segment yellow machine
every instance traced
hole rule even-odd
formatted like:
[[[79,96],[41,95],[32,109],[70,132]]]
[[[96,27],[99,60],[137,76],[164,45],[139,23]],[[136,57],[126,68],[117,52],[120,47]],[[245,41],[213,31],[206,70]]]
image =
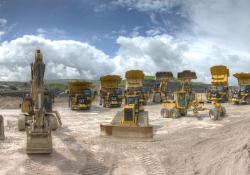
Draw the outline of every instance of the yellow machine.
[[[4,140],[5,136],[4,138],[4,122],[3,117],[4,116],[0,115],[0,140]]]
[[[126,84],[125,103],[122,111],[118,112],[110,124],[105,124],[107,125],[102,124],[100,125],[101,131],[101,135],[106,136],[110,136],[130,138],[152,138],[153,136],[153,127],[149,125],[148,116],[148,112],[143,109],[142,101],[140,100],[141,96],[141,91],[142,83],[144,76],[143,72],[139,70],[132,70],[126,72]]]
[[[233,92],[232,99],[230,100],[236,104],[250,104],[250,73],[235,73],[234,76],[235,77],[238,79],[239,89],[239,90]]]
[[[122,91],[122,89],[118,87],[121,81],[121,77],[117,75],[105,75],[107,76],[102,76],[100,79],[101,83],[100,96],[100,105],[103,105],[103,107],[120,107],[122,103],[123,96]]]
[[[27,142],[26,150],[28,154],[37,153],[52,153],[52,141],[51,130],[53,127],[56,128],[61,124],[59,113],[55,111],[47,111],[48,108],[45,107],[48,102],[44,93],[44,79],[45,65],[43,62],[43,57],[39,49],[38,51],[37,49],[35,57],[35,62],[31,64],[31,98],[30,100],[31,102],[29,107],[25,102],[22,106],[22,110],[28,112],[28,113],[19,117],[18,121],[18,125],[19,129],[26,128],[27,138]]]
[[[91,88],[92,83],[91,82],[75,80],[73,80],[68,83],[69,95],[69,106],[71,109],[72,110],[87,110],[91,108],[91,105],[94,98]]]
[[[161,110],[161,116],[165,118],[168,117],[173,118],[177,118],[181,116],[186,116],[187,114],[188,109],[191,108],[192,105],[194,100],[195,100],[194,95],[192,92],[191,84],[191,80],[197,78],[196,73],[188,70],[184,70],[186,71],[180,72],[178,74],[178,80],[181,81],[182,86],[180,91],[178,91],[174,92],[174,99],[172,100],[167,100],[164,104],[163,102],[163,106]]]
[[[168,82],[174,79],[172,72],[157,72],[155,76],[155,79],[157,83],[156,82],[155,87],[153,93],[153,102],[158,103],[163,102],[161,103],[165,103],[167,100],[168,93],[167,90],[167,86]]]
[[[228,101],[229,94],[228,85],[229,70],[226,66],[220,65],[216,66],[214,66],[210,68],[212,79],[211,83],[212,85],[211,89],[208,90],[207,95],[207,99],[209,102],[214,101],[220,102],[224,102]]]

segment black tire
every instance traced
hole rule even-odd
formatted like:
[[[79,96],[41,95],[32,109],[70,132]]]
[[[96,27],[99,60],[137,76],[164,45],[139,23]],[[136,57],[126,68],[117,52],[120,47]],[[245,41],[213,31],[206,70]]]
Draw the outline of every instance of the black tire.
[[[162,108],[161,111],[161,117],[166,118],[170,117],[169,116],[169,110],[164,108]]]
[[[49,121],[51,129],[54,130],[58,129],[58,123],[56,117],[52,115],[49,115]]]
[[[221,106],[221,115],[219,115],[223,117],[226,116],[226,110],[224,106]]]
[[[209,112],[209,117],[213,120],[218,120],[219,119],[219,115],[220,115],[218,111],[217,110],[213,108],[214,109],[210,109]]]
[[[180,114],[178,110],[176,109],[171,109],[169,112],[169,116],[172,118],[179,118],[180,116]]]

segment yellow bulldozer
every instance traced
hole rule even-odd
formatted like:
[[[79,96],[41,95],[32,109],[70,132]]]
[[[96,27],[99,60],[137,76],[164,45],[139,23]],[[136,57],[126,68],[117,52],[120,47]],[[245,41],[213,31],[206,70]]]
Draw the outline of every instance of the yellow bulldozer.
[[[235,77],[238,79],[239,89],[234,91],[232,95],[232,97],[231,101],[235,104],[250,104],[250,73],[235,73],[234,76]]]
[[[35,62],[31,64],[31,91],[29,101],[29,106],[24,99],[22,106],[22,110],[26,112],[25,115],[21,115],[18,120],[18,127],[20,131],[26,129],[27,137],[27,142],[26,151],[28,154],[39,153],[52,153],[52,140],[51,131],[54,127],[55,130],[61,123],[60,114],[56,111],[49,111],[46,107],[48,100],[44,92],[44,79],[45,65],[43,61],[43,56],[39,49],[37,50],[35,56]]]
[[[4,140],[5,136],[4,135],[4,120],[2,115],[0,115],[0,140]]]
[[[153,93],[153,102],[158,103],[162,103],[160,102],[165,103],[167,100],[168,93],[167,90],[167,86],[168,82],[174,79],[172,72],[156,72],[155,78],[156,82]]]
[[[91,82],[85,81],[75,80],[71,80],[73,81],[69,81],[68,86],[68,98],[69,106],[71,109],[72,110],[87,110],[91,108],[91,105],[94,98],[94,95],[91,88],[92,84]]]
[[[219,102],[227,102],[229,98],[229,90],[228,85],[229,69],[225,66],[221,65],[217,65],[210,68],[210,71],[212,76],[211,87],[207,92],[207,98],[208,102],[216,101]]]
[[[179,90],[173,93],[175,95],[174,96],[173,100],[165,100],[167,101],[163,103],[161,111],[161,116],[165,118],[169,118],[167,117],[173,118],[177,118],[181,116],[186,116],[187,114],[188,109],[190,109],[193,102],[194,99],[195,101],[194,94],[192,91],[191,84],[191,80],[197,78],[196,73],[189,70],[184,70],[183,72],[179,72],[177,76],[178,79],[181,83],[181,90]]]
[[[141,96],[141,92],[142,82],[144,78],[143,72],[139,70],[131,70],[126,72],[126,84],[125,103],[123,107],[123,110],[117,113],[110,124],[101,124],[100,127],[102,136],[111,136],[129,138],[149,138],[149,139],[153,137],[153,128],[150,124],[149,126],[148,112],[144,111],[142,101],[140,100]]]
[[[101,87],[99,95],[100,97],[100,105],[103,105],[103,107],[120,107],[122,103],[123,97],[122,89],[118,87],[121,81],[121,77],[117,75],[105,75],[107,76],[102,76],[100,79],[101,83]]]

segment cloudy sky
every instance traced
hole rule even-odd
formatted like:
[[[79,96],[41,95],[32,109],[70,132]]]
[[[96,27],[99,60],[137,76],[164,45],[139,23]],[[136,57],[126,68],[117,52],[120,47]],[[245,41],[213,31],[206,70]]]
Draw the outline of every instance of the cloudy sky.
[[[197,72],[198,81],[210,82],[209,66],[223,64],[229,67],[231,75],[235,72],[250,71],[250,0],[244,0],[117,0],[0,0],[0,80],[28,80],[30,76],[29,64],[33,61],[35,49],[40,48],[47,66],[46,73],[46,79],[69,79],[73,78],[88,79],[98,79],[101,74],[119,74],[124,75],[125,70],[134,69],[142,69],[146,74],[151,75],[158,71],[171,71],[175,73],[184,69],[190,69]],[[230,83],[236,83],[235,79],[231,76]]]

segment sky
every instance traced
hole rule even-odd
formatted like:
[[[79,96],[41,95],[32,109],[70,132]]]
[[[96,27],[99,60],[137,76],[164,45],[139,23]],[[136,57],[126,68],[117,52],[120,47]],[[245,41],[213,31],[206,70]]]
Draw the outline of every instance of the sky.
[[[226,65],[230,70],[230,83],[237,84],[236,80],[232,75],[237,72],[250,72],[250,1],[245,0],[139,0],[20,0],[0,0],[0,80],[11,81],[15,80],[26,81],[30,80],[30,64],[34,59],[35,49],[41,49],[46,65],[45,79],[99,79],[100,76],[108,74],[119,74],[123,76],[128,69],[142,69],[146,75],[153,75],[158,71],[172,71],[175,75],[180,71],[188,69],[196,72],[198,77],[197,81],[210,83],[210,73],[209,68],[214,65]]]

